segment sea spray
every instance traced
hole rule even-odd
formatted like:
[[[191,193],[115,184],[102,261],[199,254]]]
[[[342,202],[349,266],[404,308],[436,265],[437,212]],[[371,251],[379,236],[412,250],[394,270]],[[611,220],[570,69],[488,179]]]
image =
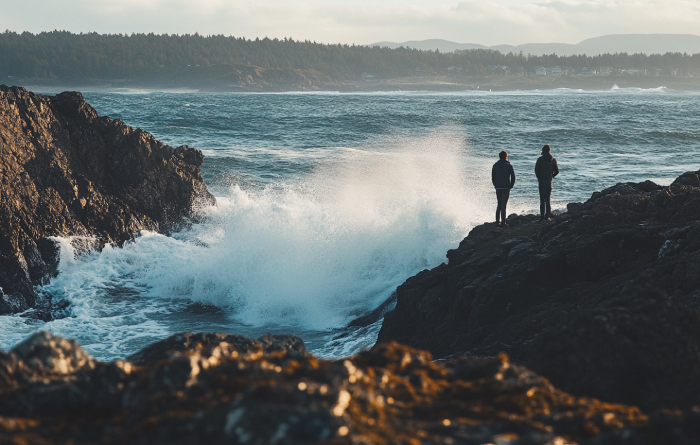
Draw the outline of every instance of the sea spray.
[[[480,201],[484,175],[482,166],[475,164],[470,167],[463,142],[428,137],[394,150],[380,153],[349,148],[336,161],[320,164],[314,173],[301,182],[254,191],[233,186],[228,196],[219,198],[219,205],[207,213],[207,222],[178,235],[181,243],[175,244],[163,261],[152,261],[137,273],[136,282],[148,288],[151,296],[178,296],[227,308],[236,319],[252,325],[281,324],[298,325],[314,329],[333,328],[378,305],[404,280],[416,272],[440,263],[446,251],[464,237],[472,225],[484,219],[490,206]],[[138,239],[129,249],[139,249],[142,243],[158,242],[152,237]]]
[[[455,246],[473,225],[494,219],[495,199],[488,173],[500,150],[507,150],[518,176],[507,213],[538,212],[538,197],[533,165],[544,142],[552,144],[560,166],[553,197],[559,207],[588,199],[592,193],[619,182],[653,180],[666,184],[684,171],[700,169],[700,165],[686,154],[699,149],[698,125],[688,125],[698,113],[698,92],[625,89],[601,92],[560,90],[527,92],[455,93],[296,94],[276,95],[204,93],[86,94],[99,113],[147,130],[172,147],[185,143],[205,151],[202,174],[208,186],[220,199],[220,207],[210,210],[208,220],[173,238],[147,232],[122,248],[106,247],[100,252],[62,254],[59,276],[38,291],[63,307],[62,299],[71,303],[60,313],[69,317],[44,323],[30,314],[0,317],[0,349],[7,350],[40,328],[73,339],[103,361],[123,357],[170,334],[184,331],[237,333],[254,337],[268,332],[301,334],[311,351],[336,358],[372,344],[378,324],[357,331],[315,330],[304,326],[341,326],[356,314],[370,309],[383,299],[382,289],[390,289],[421,269],[445,262],[444,251]],[[312,282],[323,271],[335,272],[334,279]],[[223,308],[193,304],[193,300],[219,303]],[[316,242],[304,244],[294,236]],[[74,249],[69,238],[62,241]]]
[[[326,160],[320,161],[308,176],[262,188],[233,185],[218,198],[218,206],[206,209],[203,221],[171,237],[146,231],[120,248],[108,244],[100,251],[75,248],[86,241],[78,238],[57,238],[62,249],[58,276],[40,291],[55,301],[63,299],[69,301],[68,317],[44,324],[41,328],[75,339],[91,353],[103,359],[120,357],[151,342],[181,330],[218,330],[251,335],[255,332],[280,329],[291,332],[322,332],[343,327],[350,319],[371,310],[387,298],[407,277],[445,261],[445,250],[455,247],[472,226],[490,218],[492,203],[489,176],[490,162],[472,152],[465,138],[446,137],[436,133],[420,138],[399,138],[383,141],[383,151],[342,147]],[[322,355],[348,354],[373,344],[379,325],[352,332],[347,342],[331,342],[317,351]],[[223,308],[223,312],[203,323],[185,312],[193,301]],[[36,327],[2,319],[14,336],[2,343],[15,344]]]

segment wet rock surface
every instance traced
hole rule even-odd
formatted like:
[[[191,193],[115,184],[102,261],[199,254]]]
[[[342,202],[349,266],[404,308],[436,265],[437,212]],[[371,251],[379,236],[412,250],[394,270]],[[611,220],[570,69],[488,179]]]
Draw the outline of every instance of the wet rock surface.
[[[601,402],[595,399],[574,397],[555,388],[545,379],[522,366],[511,364],[505,354],[492,359],[457,359],[435,363],[429,353],[392,343],[378,345],[372,350],[338,361],[320,360],[305,352],[303,342],[295,336],[265,336],[257,340],[229,334],[179,334],[157,343],[124,360],[106,363],[93,360],[73,342],[40,331],[7,353],[0,353],[0,443],[45,444],[212,444],[225,443],[266,444],[436,444],[483,444],[662,443],[689,443],[700,438],[698,411],[664,411],[648,416],[635,407]]]
[[[439,358],[463,353],[474,356],[493,356],[505,350],[515,362],[522,363],[551,380],[554,385],[577,395],[586,395],[612,402],[635,404],[648,411],[662,407],[687,408],[700,403],[700,215],[700,172],[690,172],[679,177],[669,188],[649,182],[620,184],[594,194],[584,203],[569,204],[567,212],[542,223],[533,215],[509,217],[510,229],[500,229],[489,223],[474,228],[457,249],[447,252],[449,263],[417,274],[398,288],[396,309],[385,317],[378,341],[393,340],[430,351]]]
[[[121,121],[98,115],[79,93],[67,92],[52,96],[34,94],[22,88],[0,86],[0,314],[20,312],[34,306],[36,297],[33,287],[54,274],[58,263],[58,247],[46,237],[74,235],[94,237],[97,245],[107,242],[122,243],[142,229],[165,231],[192,214],[193,206],[214,204],[214,199],[204,185],[199,170],[203,158],[201,152],[191,147],[183,146],[174,149],[163,144],[147,132],[129,127]]]

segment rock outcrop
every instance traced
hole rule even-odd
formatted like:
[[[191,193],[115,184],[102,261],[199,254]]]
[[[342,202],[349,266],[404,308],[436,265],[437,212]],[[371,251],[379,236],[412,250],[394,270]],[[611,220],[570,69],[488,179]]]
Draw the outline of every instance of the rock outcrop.
[[[315,70],[311,69],[291,69],[265,68],[254,66],[223,64],[204,66],[191,66],[170,70],[152,79],[137,81],[133,83],[146,83],[160,87],[181,88],[185,87],[217,91],[310,91],[319,90],[328,84],[331,79]]]
[[[439,444],[562,444],[566,443],[617,444],[691,443],[700,438],[700,411],[662,412],[649,416],[632,406],[605,403],[592,398],[577,398],[555,388],[545,379],[523,367],[511,364],[505,354],[492,359],[460,359],[435,363],[429,353],[392,343],[384,344],[350,358],[334,361],[318,359],[307,353],[301,340],[293,336],[266,336],[256,340],[229,334],[179,334],[157,343],[124,360],[106,363],[93,360],[73,342],[40,331],[7,353],[0,353],[0,443],[45,444],[231,444]]]
[[[510,229],[500,229],[489,223],[474,228],[455,250],[447,252],[449,263],[417,274],[398,288],[396,309],[385,317],[378,341],[393,340],[427,350],[439,357],[461,354],[492,357],[504,350],[514,359],[550,379],[554,385],[576,395],[586,395],[612,402],[635,404],[647,410],[663,407],[686,408],[700,402],[700,205],[700,171],[683,174],[668,188],[650,182],[620,184],[596,193],[586,202],[569,204],[568,211],[548,222],[539,222],[535,215],[509,217]]]
[[[55,273],[57,262],[57,246],[46,237],[55,236],[78,235],[95,237],[102,242],[122,243],[142,229],[167,231],[171,225],[191,215],[194,206],[213,204],[214,199],[203,183],[199,170],[203,157],[200,151],[184,145],[175,149],[163,144],[147,132],[129,127],[121,121],[99,116],[80,93],[67,92],[52,96],[33,94],[22,88],[0,86],[0,314],[18,312],[35,304],[34,287]]]

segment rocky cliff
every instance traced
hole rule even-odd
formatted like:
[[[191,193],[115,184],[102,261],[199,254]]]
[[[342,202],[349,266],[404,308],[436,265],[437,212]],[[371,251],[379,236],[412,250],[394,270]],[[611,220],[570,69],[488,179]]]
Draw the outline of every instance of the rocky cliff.
[[[35,304],[34,286],[54,274],[57,263],[56,246],[46,237],[73,235],[94,236],[102,242],[122,243],[142,229],[163,231],[192,213],[193,206],[213,204],[214,199],[204,185],[199,170],[203,157],[198,150],[185,146],[174,149],[161,143],[148,133],[128,126],[121,121],[99,116],[80,93],[67,92],[52,96],[33,94],[21,88],[0,85],[0,314],[22,311]]]
[[[682,174],[669,188],[649,182],[620,184],[594,194],[586,203],[569,205],[567,212],[543,224],[534,216],[510,216],[511,229],[500,229],[489,223],[474,228],[455,250],[447,252],[448,263],[417,274],[398,288],[396,309],[385,317],[378,341],[394,340],[433,352],[438,358],[458,354],[493,356],[505,350],[515,362],[526,364],[564,390],[577,394],[597,397],[607,401],[634,404],[648,410],[663,407],[687,407],[700,402],[700,219],[700,171]]]
[[[331,80],[314,69],[283,69],[241,65],[220,64],[218,65],[181,67],[164,73],[153,79],[147,80],[133,80],[134,84],[147,84],[169,88],[192,88],[217,91],[310,91],[323,89]]]
[[[0,443],[33,444],[233,444],[487,444],[619,444],[696,443],[700,438],[700,415],[699,411],[643,413],[636,407],[605,403],[595,399],[574,397],[555,388],[545,379],[523,367],[511,364],[505,354],[493,359],[460,359],[438,363],[431,361],[431,354],[393,343],[378,345],[374,350],[336,361],[320,360],[307,353],[301,340],[293,336],[265,336],[255,341],[240,336],[223,334],[179,334],[157,343],[124,360],[104,364],[91,358],[73,342],[40,331],[8,353],[0,353]]]

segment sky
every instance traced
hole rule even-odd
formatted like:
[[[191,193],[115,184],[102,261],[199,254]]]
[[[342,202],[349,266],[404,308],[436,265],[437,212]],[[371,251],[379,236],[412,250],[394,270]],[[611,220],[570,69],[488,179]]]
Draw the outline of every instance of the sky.
[[[0,0],[0,30],[40,32],[57,29],[78,32],[120,33],[145,32],[177,34],[191,33],[243,36],[247,38],[264,37],[290,38],[328,43],[366,44],[382,41],[398,42],[438,38],[464,43],[477,43],[486,45],[536,43],[576,43],[587,38],[610,34],[651,33],[700,34],[700,0],[485,0],[481,1],[437,0],[424,1],[412,0],[329,0],[315,1],[293,0],[67,0]]]

